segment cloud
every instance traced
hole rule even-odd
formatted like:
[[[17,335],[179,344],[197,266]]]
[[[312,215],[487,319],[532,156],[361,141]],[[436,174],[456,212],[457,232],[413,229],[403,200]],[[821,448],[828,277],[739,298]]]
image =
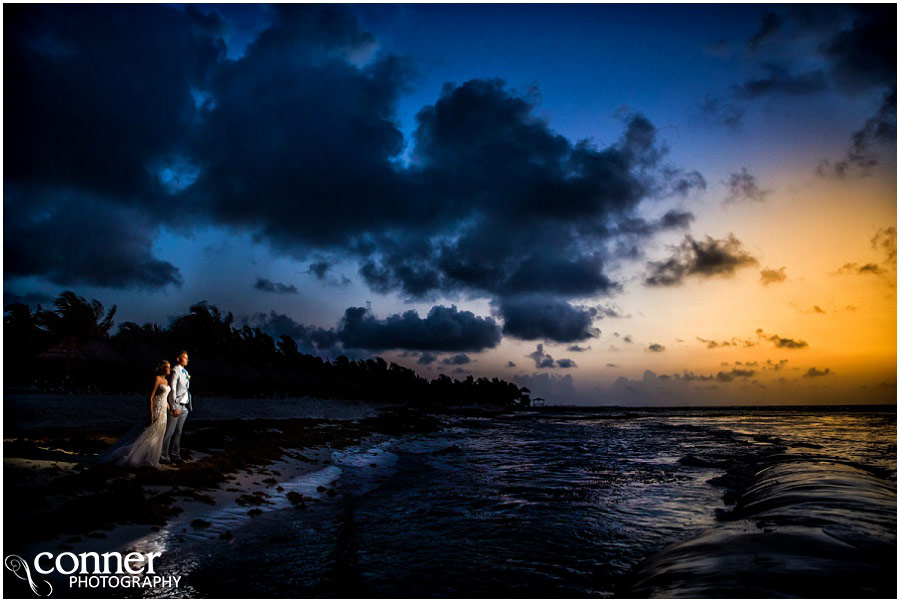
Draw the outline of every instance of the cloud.
[[[872,247],[877,250],[882,250],[886,256],[885,262],[896,265],[897,261],[897,231],[895,226],[889,226],[884,228],[880,228],[873,237],[871,241]]]
[[[542,294],[563,299],[612,293],[620,287],[605,273],[611,246],[629,253],[645,238],[662,229],[682,226],[691,220],[687,213],[668,212],[659,222],[647,222],[637,217],[637,207],[644,198],[682,197],[706,185],[701,176],[664,165],[665,149],[656,142],[656,128],[642,115],[628,116],[622,138],[604,150],[569,141],[551,130],[535,113],[534,103],[508,90],[501,80],[472,80],[458,86],[448,85],[437,102],[418,113],[410,175],[416,196],[436,219],[418,218],[415,230],[406,230],[386,243],[382,240],[362,271],[365,281],[383,291],[398,290],[414,298],[428,293],[462,291],[491,297],[496,301],[520,295]]]
[[[244,324],[253,328],[257,328],[277,341],[283,335],[291,337],[295,342],[299,351],[303,353],[314,354],[332,351],[336,353],[340,351],[337,335],[333,329],[325,329],[318,327],[302,325],[286,315],[273,310],[268,313],[257,313],[242,320]]]
[[[254,284],[254,288],[261,291],[266,292],[282,294],[298,294],[299,292],[296,286],[271,281],[261,277],[257,277],[256,283]]]
[[[533,102],[510,91],[501,80],[472,80],[459,85],[446,85],[439,100],[418,112],[410,167],[401,174],[404,218],[397,218],[390,229],[365,223],[368,244],[358,246],[365,255],[360,272],[367,285],[380,292],[398,291],[412,298],[463,291],[496,300],[525,295],[543,295],[560,299],[609,294],[620,287],[605,273],[611,247],[632,249],[648,236],[667,228],[682,227],[692,219],[688,213],[671,211],[655,223],[637,218],[637,207],[646,198],[682,197],[705,185],[701,175],[664,165],[665,149],[657,143],[655,127],[641,115],[628,116],[621,139],[604,150],[566,140],[536,116]],[[398,211],[389,200],[378,207],[388,217]]]
[[[522,374],[514,376],[513,380],[517,385],[528,388],[532,394],[532,399],[540,397],[554,404],[567,404],[572,403],[578,399],[574,380],[571,374],[532,373],[531,375]]]
[[[869,274],[874,275],[879,275],[885,273],[885,271],[878,263],[869,263],[861,265],[857,263],[846,263],[833,274],[836,275],[852,274],[861,275],[865,275]]]
[[[461,365],[470,363],[471,361],[470,357],[467,354],[462,353],[456,354],[450,357],[445,358],[441,360],[441,363],[447,365]]]
[[[548,368],[552,368],[556,366],[555,360],[548,354],[544,352],[543,344],[538,344],[535,351],[525,357],[533,359],[535,363],[535,367],[539,369]]]
[[[438,356],[430,352],[426,351],[421,353],[418,360],[418,364],[425,365],[429,365],[435,362],[438,358]]]
[[[799,349],[808,348],[808,342],[798,339],[793,339],[781,337],[777,334],[769,335],[765,334],[762,329],[757,329],[756,332],[760,338],[770,341],[778,348],[795,349]]]
[[[85,284],[106,287],[158,289],[170,285],[181,286],[183,279],[180,270],[169,262],[156,258],[153,253],[153,241],[157,228],[147,223],[142,211],[79,193],[27,193],[14,186],[7,186],[4,207],[4,267],[6,276],[41,276],[53,283],[64,286]]]
[[[768,73],[765,77],[749,80],[740,85],[732,86],[732,92],[736,98],[745,99],[752,99],[771,94],[780,94],[798,96],[806,96],[818,93],[826,89],[828,85],[825,75],[822,71],[814,71],[797,75],[792,74],[783,66],[774,62],[763,63],[762,68]]]
[[[766,364],[763,369],[766,370],[781,371],[788,362],[788,360],[784,359],[777,361],[779,362],[774,362],[770,359],[766,359]]]
[[[895,144],[897,131],[896,116],[897,97],[895,85],[884,93],[882,104],[875,115],[866,120],[860,129],[853,133],[851,137],[851,146],[843,158],[833,163],[823,160],[817,168],[817,173],[824,176],[832,175],[842,179],[853,174],[863,176],[867,175],[879,162],[886,149]]]
[[[700,337],[696,337],[697,340],[705,344],[707,349],[715,349],[725,347],[746,348],[755,347],[758,343],[751,339],[742,339],[738,337],[734,337],[729,340],[718,341],[710,339],[705,339]]]
[[[92,5],[79,7],[62,5],[22,5],[9,12],[4,47],[8,63],[3,83],[17,92],[6,99],[5,109],[17,118],[6,123],[5,140],[15,151],[4,160],[4,246],[6,275],[39,276],[62,285],[83,284],[121,288],[161,288],[182,281],[177,267],[152,255],[153,240],[161,223],[170,219],[171,209],[158,174],[166,171],[176,179],[183,170],[177,168],[178,142],[194,118],[191,88],[200,87],[208,69],[219,59],[221,47],[216,35],[218,21],[190,7],[183,10],[161,5]]]
[[[599,312],[595,307],[577,307],[558,299],[542,296],[523,296],[503,299],[499,307],[499,312],[504,320],[503,333],[523,340],[548,339],[563,343],[583,340],[597,336],[600,332],[592,326],[592,322]]]
[[[764,54],[765,58],[758,65],[766,74],[730,88],[732,98],[744,103],[773,94],[808,96],[834,89],[852,98],[876,91],[884,95],[880,107],[852,136],[851,146],[843,158],[836,161],[823,160],[817,168],[818,174],[845,177],[851,174],[865,175],[886,156],[890,158],[890,151],[896,138],[896,16],[890,5],[827,5],[814,9],[793,5],[776,8],[764,15],[756,32],[748,39],[747,47],[751,55]],[[712,121],[736,126],[745,108],[708,95],[703,110]],[[808,54],[809,47],[815,48],[821,68],[796,73],[791,71],[798,55]]]
[[[656,343],[654,343],[649,345],[648,350],[652,352],[662,352],[666,349],[663,345]]]
[[[736,378],[749,378],[756,374],[754,370],[733,369],[727,372],[719,370],[714,379],[719,382],[731,382]]]
[[[845,177],[854,172],[864,176],[878,163],[885,152],[896,143],[896,49],[897,39],[895,10],[890,5],[854,5],[850,8],[852,17],[849,26],[838,29],[821,47],[823,53],[830,61],[832,79],[850,96],[873,90],[882,90],[882,102],[876,113],[865,122],[851,137],[851,146],[844,158],[832,164],[826,161],[819,165],[818,174]]]
[[[309,264],[308,269],[308,273],[314,274],[317,279],[321,280],[325,278],[328,272],[332,266],[329,262],[323,261],[318,262],[314,262]]]
[[[685,370],[681,376],[681,379],[686,382],[695,381],[693,380],[704,381],[711,381],[715,379],[715,376],[701,375],[696,375],[691,371]]]
[[[459,311],[455,306],[447,307],[438,305],[432,307],[426,318],[420,318],[415,310],[389,316],[383,320],[376,318],[368,309],[361,307],[348,307],[335,333],[346,348],[374,350],[400,349],[426,351],[475,352],[498,346],[501,337],[500,326],[491,318],[479,317],[468,311]]]
[[[351,283],[350,279],[342,274],[339,279],[335,276],[328,276],[333,273],[332,268],[334,267],[332,263],[328,261],[318,261],[310,263],[305,273],[313,275],[320,283],[336,286],[343,286]]]
[[[707,93],[700,107],[702,115],[711,122],[717,124],[726,126],[732,129],[736,129],[742,124],[745,111],[733,102],[719,98]]]
[[[508,361],[507,363],[507,367],[514,368],[512,367],[516,367],[516,363],[512,361]]]
[[[862,264],[851,262],[846,263],[830,275],[845,275],[849,274],[862,275],[890,275],[896,273],[897,253],[896,229],[893,225],[878,229],[870,242],[873,249],[880,251],[884,254],[884,260],[879,263],[873,262]]]
[[[630,318],[632,315],[625,315],[624,311],[614,303],[608,303],[596,306],[597,317],[601,319],[606,318]]]
[[[728,341],[716,342],[718,341],[712,340],[704,339],[700,337],[696,337],[698,341],[702,342],[706,345],[707,349],[715,349],[720,347],[731,346],[731,343]]]
[[[785,265],[777,269],[767,268],[760,271],[760,282],[765,286],[771,284],[783,282],[787,280],[787,277],[785,271]]]
[[[162,222],[181,232],[209,224],[245,231],[277,253],[305,261],[326,253],[331,261],[311,263],[309,272],[323,280],[332,260],[357,262],[363,281],[375,292],[396,292],[418,299],[459,292],[496,301],[523,295],[545,295],[565,302],[620,290],[606,267],[627,253],[640,253],[647,239],[665,229],[687,227],[692,215],[670,208],[661,219],[642,222],[643,203],[683,200],[707,185],[700,173],[672,165],[654,124],[640,114],[625,115],[619,138],[606,147],[565,138],[542,119],[534,96],[519,94],[497,78],[446,85],[436,100],[416,113],[413,137],[404,140],[396,105],[414,77],[409,60],[385,53],[345,6],[277,5],[268,10],[269,21],[241,53],[227,47],[229,6],[207,10],[159,5],[73,7],[37,4],[15,8],[9,18],[7,86],[18,91],[5,108],[19,118],[5,132],[15,152],[4,165],[5,189],[17,189],[25,201],[4,227],[8,274],[45,276],[58,283],[158,287],[179,282],[178,268],[153,256],[152,243]],[[26,235],[50,257],[72,255],[54,236],[67,226],[66,214],[87,216],[80,222],[83,246],[102,250],[112,270],[82,249],[64,266],[24,255]],[[93,235],[86,220],[95,220],[102,231],[125,233],[111,248],[103,248],[110,239]],[[94,211],[92,202],[110,206]]]
[[[392,118],[397,98],[411,75],[407,62],[390,55],[357,66],[351,56],[373,45],[375,39],[361,29],[351,13],[338,6],[278,5],[272,8],[271,26],[260,33],[239,60],[222,63],[210,75],[205,88],[214,102],[191,132],[187,151],[203,169],[194,183],[180,194],[207,218],[228,225],[255,225],[259,237],[278,250],[301,253],[304,249],[346,245],[360,230],[382,228],[404,216],[403,186],[391,160],[402,150],[403,137]],[[367,202],[376,196],[380,203]],[[328,211],[320,210],[327,200]]]
[[[616,234],[630,235],[624,240],[620,242],[623,247],[635,241],[634,237],[649,237],[661,231],[677,229],[688,229],[691,222],[695,220],[693,212],[671,209],[658,219],[650,221],[642,218],[634,217],[623,219],[614,230]],[[626,256],[634,255],[629,252]]]
[[[760,44],[770,37],[778,30],[781,25],[781,20],[778,15],[772,12],[767,12],[762,18],[759,28],[747,42],[748,50],[755,51]]]
[[[571,352],[577,352],[579,353],[588,351],[592,348],[589,346],[584,347],[577,344],[567,346],[567,350]]]
[[[856,92],[882,86],[896,80],[896,11],[891,5],[852,5],[852,20],[849,27],[839,29],[822,47],[823,54],[831,60],[831,73],[837,83],[849,92]]]
[[[5,52],[10,61],[4,76],[6,85],[17,90],[4,107],[18,118],[6,124],[5,136],[15,143],[16,151],[5,160],[4,177],[19,183],[39,184],[50,189],[80,189],[130,204],[135,194],[153,183],[148,168],[177,154],[178,142],[195,117],[191,89],[200,89],[208,72],[221,58],[220,19],[189,8],[184,10],[162,5],[89,5],[78,7],[62,5],[32,5],[19,7],[9,15]]]
[[[618,365],[614,363],[608,363],[607,362],[606,367],[610,368],[614,368],[618,367]]]
[[[22,304],[31,306],[40,305],[45,306],[49,305],[54,301],[54,297],[40,292],[36,292],[20,294],[7,290],[3,292],[3,305],[6,307],[11,304]]]
[[[686,277],[694,275],[699,277],[732,276],[737,269],[758,264],[757,260],[743,249],[743,245],[732,233],[720,241],[707,236],[705,241],[698,241],[687,235],[681,244],[672,248],[672,256],[666,260],[647,263],[650,273],[645,279],[645,284],[652,286],[674,286],[682,283]]]
[[[835,374],[828,367],[824,371],[818,370],[814,367],[811,367],[807,372],[803,374],[803,378],[810,378],[826,376]]]
[[[544,348],[543,344],[538,344],[535,351],[525,356],[535,361],[535,367],[539,369],[552,368],[558,367],[561,368],[578,368],[577,364],[572,360],[567,358],[563,358],[559,360],[554,360],[552,356],[544,352]]]
[[[756,176],[751,173],[744,166],[740,173],[732,173],[724,184],[728,190],[724,203],[755,202],[764,202],[766,197],[770,191],[762,189],[757,182]]]

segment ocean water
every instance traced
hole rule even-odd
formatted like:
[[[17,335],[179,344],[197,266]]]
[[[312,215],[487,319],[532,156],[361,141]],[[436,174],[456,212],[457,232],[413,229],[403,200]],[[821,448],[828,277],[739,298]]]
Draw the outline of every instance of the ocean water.
[[[716,525],[717,513],[730,509],[723,498],[726,489],[709,481],[755,459],[777,453],[868,468],[896,489],[896,409],[808,408],[734,409],[673,409],[533,412],[499,419],[447,418],[448,428],[438,433],[386,439],[358,449],[335,451],[331,464],[284,487],[320,499],[299,510],[282,501],[258,517],[210,512],[213,526],[201,537],[175,532],[166,535],[160,573],[183,575],[179,589],[145,591],[145,596],[268,597],[614,597],[631,569],[650,555]],[[331,498],[316,491],[320,483],[336,489]],[[227,528],[235,537],[223,542],[215,536]],[[896,505],[892,532],[883,536],[896,539]]]

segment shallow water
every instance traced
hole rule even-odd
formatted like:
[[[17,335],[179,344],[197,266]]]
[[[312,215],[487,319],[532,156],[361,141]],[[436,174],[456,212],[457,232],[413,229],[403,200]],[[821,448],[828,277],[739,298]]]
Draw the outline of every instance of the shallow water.
[[[715,509],[724,508],[723,489],[707,482],[731,466],[757,456],[784,451],[816,458],[824,457],[881,469],[881,479],[896,482],[896,414],[891,411],[854,411],[785,408],[752,410],[667,410],[537,413],[504,419],[455,419],[445,432],[386,440],[372,447],[334,453],[333,464],[284,487],[323,499],[296,510],[283,500],[258,517],[211,510],[213,526],[202,535],[174,532],[157,535],[156,545],[165,550],[159,573],[183,575],[179,590],[146,591],[144,595],[238,597],[606,597],[614,595],[624,576],[643,558],[716,524]],[[339,495],[329,498],[316,493],[316,484],[333,486]],[[230,542],[215,539],[226,528],[235,535]]]

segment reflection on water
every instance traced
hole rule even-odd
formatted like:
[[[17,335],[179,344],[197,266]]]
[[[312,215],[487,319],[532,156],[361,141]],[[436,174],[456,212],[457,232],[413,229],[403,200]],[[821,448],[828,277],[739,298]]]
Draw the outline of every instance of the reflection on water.
[[[444,433],[395,439],[375,450],[361,449],[335,454],[333,466],[282,486],[315,498],[317,485],[327,482],[339,495],[295,510],[283,497],[267,512],[250,520],[244,512],[218,511],[213,526],[202,535],[161,531],[149,544],[166,547],[162,569],[184,575],[180,591],[153,591],[145,595],[237,597],[410,597],[592,597],[613,595],[623,575],[643,558],[714,524],[716,508],[723,508],[722,489],[707,483],[729,466],[753,456],[782,451],[878,467],[896,481],[896,416],[891,412],[824,412],[820,410],[675,410],[544,413],[493,420],[457,420]],[[235,535],[231,542],[214,539],[226,528]]]

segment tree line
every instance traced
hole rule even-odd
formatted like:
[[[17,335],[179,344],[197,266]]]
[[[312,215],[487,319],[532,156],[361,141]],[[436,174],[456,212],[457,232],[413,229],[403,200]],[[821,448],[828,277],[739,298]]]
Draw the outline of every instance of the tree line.
[[[33,312],[27,304],[13,303],[4,308],[4,371],[6,389],[26,392],[115,393],[146,393],[155,366],[164,359],[172,360],[181,349],[189,351],[193,393],[198,396],[269,397],[317,396],[322,398],[404,402],[417,404],[517,406],[530,404],[529,390],[498,378],[455,379],[443,374],[430,381],[404,366],[380,358],[353,361],[342,355],[332,361],[300,352],[294,338],[282,334],[277,341],[257,328],[235,326],[233,313],[223,314],[217,307],[203,303],[191,306],[188,314],[177,317],[167,329],[150,323],[123,322],[112,336],[116,305],[107,310],[96,298],[90,302],[71,291],[65,291],[54,301],[52,310],[39,306]]]

